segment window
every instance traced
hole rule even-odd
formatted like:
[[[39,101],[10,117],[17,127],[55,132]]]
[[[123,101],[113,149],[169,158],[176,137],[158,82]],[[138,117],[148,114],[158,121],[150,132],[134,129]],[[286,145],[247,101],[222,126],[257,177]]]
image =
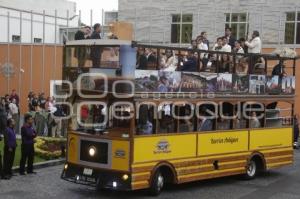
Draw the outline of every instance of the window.
[[[171,34],[171,43],[190,43],[191,39],[192,39],[193,23],[193,15],[191,14],[176,14],[172,15]]]
[[[225,16],[226,16],[226,20],[225,27],[229,27],[232,28],[232,33],[234,37],[238,39],[241,38],[246,38],[248,33],[249,25],[248,19],[248,14],[246,13],[226,13]]]
[[[286,14],[285,34],[285,44],[294,44],[296,41],[296,44],[300,44],[300,12],[296,13],[297,12],[290,12]]]
[[[12,35],[12,42],[21,42],[21,38],[20,35]]]
[[[42,43],[42,39],[40,38],[34,38],[34,43]]]

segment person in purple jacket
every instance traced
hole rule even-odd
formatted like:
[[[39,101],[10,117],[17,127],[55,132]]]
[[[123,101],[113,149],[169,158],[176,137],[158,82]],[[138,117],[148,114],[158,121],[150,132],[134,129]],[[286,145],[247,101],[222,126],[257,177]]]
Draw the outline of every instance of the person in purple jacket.
[[[25,123],[21,129],[22,142],[21,147],[21,152],[20,169],[19,171],[20,175],[25,175],[25,164],[27,160],[27,174],[35,174],[37,173],[33,171],[34,151],[34,140],[37,134],[36,133],[32,126],[33,124],[33,118],[32,116],[28,114],[29,115],[25,115],[24,120]]]
[[[4,179],[10,179],[12,175],[12,168],[14,160],[15,154],[15,150],[17,146],[16,139],[16,134],[14,129],[15,123],[16,122],[12,119],[9,119],[7,122],[7,126],[6,130],[4,134],[4,152],[3,163],[4,161],[3,173]]]

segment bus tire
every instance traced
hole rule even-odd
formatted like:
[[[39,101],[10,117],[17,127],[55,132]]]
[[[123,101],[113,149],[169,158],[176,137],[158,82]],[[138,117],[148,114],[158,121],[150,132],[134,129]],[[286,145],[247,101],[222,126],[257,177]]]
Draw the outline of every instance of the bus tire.
[[[149,190],[149,194],[153,196],[158,196],[161,192],[165,184],[165,178],[161,171],[158,169],[153,176],[153,178],[152,178]]]
[[[246,173],[244,175],[244,179],[246,180],[250,180],[255,178],[258,172],[258,163],[253,157],[247,164],[246,169]]]

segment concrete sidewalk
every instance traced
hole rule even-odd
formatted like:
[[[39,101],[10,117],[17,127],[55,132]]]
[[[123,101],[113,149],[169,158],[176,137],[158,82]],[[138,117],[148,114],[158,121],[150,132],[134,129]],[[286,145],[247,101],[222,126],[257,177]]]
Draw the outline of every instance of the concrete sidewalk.
[[[61,159],[54,160],[44,161],[46,162],[41,162],[34,164],[34,169],[39,169],[48,167],[53,166],[61,165],[65,163],[65,158],[59,158]],[[14,168],[13,166],[13,172],[17,173],[18,171],[19,173],[19,166],[15,166]]]

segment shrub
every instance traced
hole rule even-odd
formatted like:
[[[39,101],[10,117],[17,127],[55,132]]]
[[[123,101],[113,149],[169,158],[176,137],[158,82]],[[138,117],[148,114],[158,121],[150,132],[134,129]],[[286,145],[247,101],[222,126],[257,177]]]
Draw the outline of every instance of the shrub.
[[[65,150],[66,140],[65,138],[54,138],[42,137],[38,137],[37,139],[36,137],[35,150],[36,155],[44,159],[49,160],[57,159],[61,157],[64,155],[64,151],[62,150]],[[62,153],[63,151],[63,155]]]

